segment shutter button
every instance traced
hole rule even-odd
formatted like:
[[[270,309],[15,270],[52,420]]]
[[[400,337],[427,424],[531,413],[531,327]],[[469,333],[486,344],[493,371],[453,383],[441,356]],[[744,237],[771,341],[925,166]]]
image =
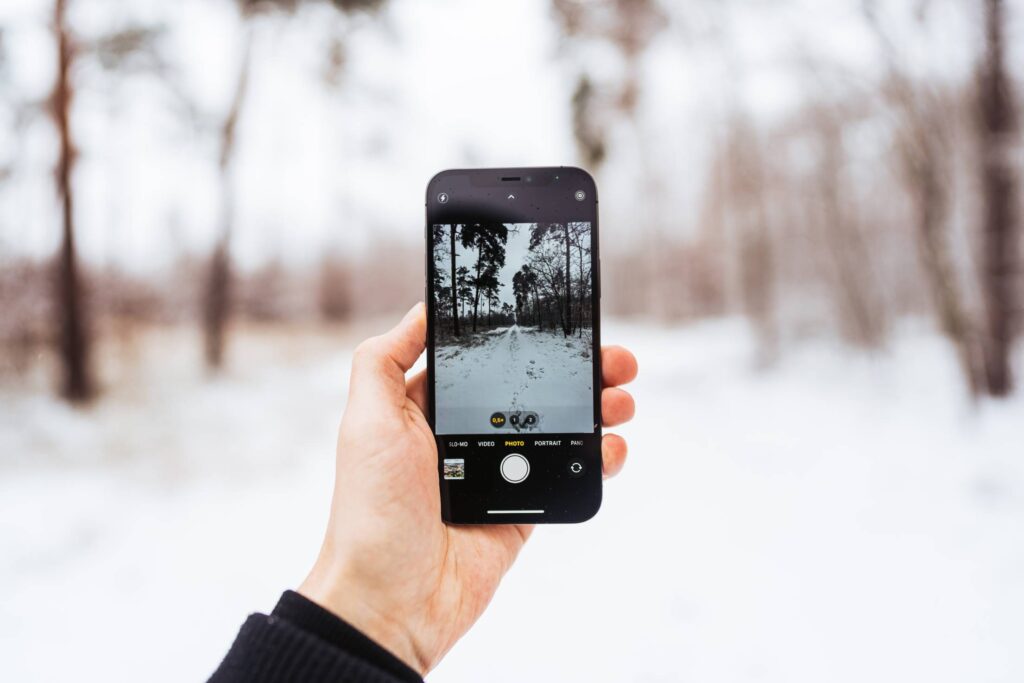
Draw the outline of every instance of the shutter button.
[[[515,453],[511,453],[503,458],[500,465],[500,472],[503,478],[510,483],[515,484],[520,483],[526,479],[529,474],[530,468],[528,460],[522,455]]]

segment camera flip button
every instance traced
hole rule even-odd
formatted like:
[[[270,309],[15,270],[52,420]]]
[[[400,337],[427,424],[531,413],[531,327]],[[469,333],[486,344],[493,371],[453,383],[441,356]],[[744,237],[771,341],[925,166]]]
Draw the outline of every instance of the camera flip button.
[[[500,465],[500,472],[502,477],[510,483],[515,484],[520,483],[526,479],[530,471],[530,466],[528,460],[522,455],[515,453],[511,453],[503,458]]]

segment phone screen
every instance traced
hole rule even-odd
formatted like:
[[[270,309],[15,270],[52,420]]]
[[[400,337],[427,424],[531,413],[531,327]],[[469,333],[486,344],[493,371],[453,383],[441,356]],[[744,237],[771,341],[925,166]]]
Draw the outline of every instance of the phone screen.
[[[596,187],[592,178],[579,168],[461,169],[441,172],[428,183],[426,235],[426,300],[428,304],[428,416],[437,444],[442,519],[452,523],[555,523],[584,521],[597,513],[601,500],[600,358],[596,354],[600,341],[600,268]]]
[[[594,432],[594,393],[591,238],[590,222],[565,222],[555,223],[453,223],[432,225],[434,340],[435,433],[439,435],[576,434]]]

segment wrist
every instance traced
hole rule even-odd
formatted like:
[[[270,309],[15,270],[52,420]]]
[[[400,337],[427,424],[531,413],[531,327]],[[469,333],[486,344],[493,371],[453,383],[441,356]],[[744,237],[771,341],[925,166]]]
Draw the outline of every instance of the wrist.
[[[392,654],[423,677],[430,668],[430,663],[421,653],[409,628],[400,618],[374,603],[366,586],[346,578],[344,572],[323,569],[318,561],[309,575],[297,589],[299,594],[339,617]]]

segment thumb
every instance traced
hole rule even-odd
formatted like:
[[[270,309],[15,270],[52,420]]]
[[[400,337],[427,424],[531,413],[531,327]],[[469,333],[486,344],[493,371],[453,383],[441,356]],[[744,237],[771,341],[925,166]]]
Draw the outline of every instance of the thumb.
[[[349,396],[349,404],[370,403],[376,408],[386,403],[400,408],[404,404],[406,396],[405,375],[425,349],[426,322],[425,309],[423,303],[416,303],[396,326],[384,334],[367,339],[356,348],[353,359]]]

